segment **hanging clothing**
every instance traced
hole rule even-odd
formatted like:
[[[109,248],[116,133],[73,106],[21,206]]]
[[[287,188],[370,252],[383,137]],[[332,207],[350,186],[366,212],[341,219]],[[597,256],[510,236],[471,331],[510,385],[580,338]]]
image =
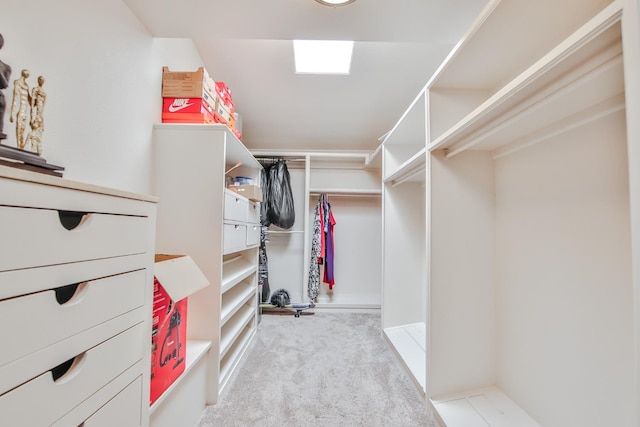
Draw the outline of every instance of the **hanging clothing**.
[[[326,197],[324,203],[326,213],[325,226],[325,243],[324,260],[325,258],[324,267],[324,271],[323,282],[327,283],[330,289],[332,289],[335,283],[334,274],[334,258],[335,254],[334,247],[334,240],[333,233],[336,222],[332,212],[331,207]]]
[[[321,194],[315,209],[312,232],[312,243],[309,269],[308,292],[309,297],[312,301],[316,299],[319,291],[320,281],[320,265],[324,265],[323,282],[328,284],[331,290],[335,284],[334,271],[334,257],[335,253],[333,232],[336,221],[331,211],[331,207],[326,194]]]
[[[321,238],[324,233],[322,233],[321,211],[322,211],[320,203],[318,203],[315,209],[312,232],[312,239],[310,261],[309,265],[308,286],[308,294],[310,301],[314,301],[317,297],[319,290],[320,282],[319,261],[321,258],[321,246],[322,248]]]
[[[258,283],[262,287],[261,298],[261,302],[267,302],[269,298],[270,294],[270,288],[268,274],[268,260],[266,248],[266,243],[268,240],[267,227],[263,226],[262,225],[261,230],[259,253]]]

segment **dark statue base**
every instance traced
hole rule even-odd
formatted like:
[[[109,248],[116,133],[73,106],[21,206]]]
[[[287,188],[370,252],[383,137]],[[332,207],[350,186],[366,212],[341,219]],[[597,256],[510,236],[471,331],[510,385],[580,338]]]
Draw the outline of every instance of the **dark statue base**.
[[[0,143],[0,165],[10,166],[22,169],[61,177],[64,170],[64,167],[54,165],[47,163],[45,159],[40,156],[36,153],[31,151],[23,150]]]

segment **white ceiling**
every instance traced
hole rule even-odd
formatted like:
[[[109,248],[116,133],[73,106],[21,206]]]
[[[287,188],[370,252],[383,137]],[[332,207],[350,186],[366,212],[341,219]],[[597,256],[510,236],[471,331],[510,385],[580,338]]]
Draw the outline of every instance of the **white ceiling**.
[[[359,0],[348,6],[334,8],[323,6],[312,0],[123,0],[155,37],[192,38],[213,80],[226,82],[232,91],[236,109],[243,117],[243,142],[251,149],[340,150],[373,150],[379,145],[378,138],[390,130],[451,49],[486,4],[488,0]],[[355,40],[351,72],[349,76],[295,75],[293,63],[292,39]]]

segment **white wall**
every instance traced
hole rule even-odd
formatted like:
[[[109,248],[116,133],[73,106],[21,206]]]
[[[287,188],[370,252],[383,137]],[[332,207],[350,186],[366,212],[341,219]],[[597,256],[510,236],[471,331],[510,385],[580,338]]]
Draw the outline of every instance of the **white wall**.
[[[548,141],[496,161],[496,242],[497,342],[497,383],[543,426],[634,426],[633,327],[629,194],[624,113],[620,112]]]
[[[43,156],[48,162],[66,167],[65,178],[142,193],[150,193],[151,141],[152,124],[161,120],[161,73],[163,64],[175,70],[194,70],[203,64],[191,40],[154,39],[121,0],[61,0],[53,2],[26,0],[3,0],[0,18],[0,30],[5,40],[5,46],[0,52],[0,59],[12,67],[11,85],[4,93],[8,105],[12,101],[13,80],[19,77],[23,68],[31,70],[30,87],[36,86],[38,75],[44,76],[47,102],[44,112],[45,124],[43,143]],[[7,145],[16,146],[15,127],[9,120],[9,107],[4,118]]]

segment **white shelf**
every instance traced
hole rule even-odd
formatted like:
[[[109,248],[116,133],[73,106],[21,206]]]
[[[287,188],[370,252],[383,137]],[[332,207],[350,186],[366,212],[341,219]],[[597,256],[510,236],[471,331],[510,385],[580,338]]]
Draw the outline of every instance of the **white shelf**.
[[[378,196],[382,194],[382,189],[377,189],[337,188],[310,188],[309,193],[309,197],[316,196],[322,193],[338,196]]]
[[[227,291],[222,296],[221,321],[221,326],[225,325],[228,320],[242,307],[253,298],[256,298],[256,289],[252,283],[242,283],[241,283]]]
[[[468,149],[493,150],[545,128],[550,127],[584,110],[603,104],[623,92],[620,17],[620,4],[616,2],[596,16],[568,38],[498,91],[469,114],[438,137],[429,146],[429,150],[446,149],[452,154]]]
[[[387,147],[394,145],[412,145],[420,147],[424,146],[426,127],[426,93],[423,89],[416,97],[396,124],[383,140],[383,145]]]
[[[192,369],[204,356],[212,347],[212,343],[208,341],[202,341],[188,340],[186,343],[185,370],[163,393],[150,407],[150,413],[152,414],[157,408],[161,406],[166,399],[170,398],[171,394],[187,376]]]
[[[181,129],[183,133],[190,130],[199,131],[209,131],[213,133],[224,133],[227,140],[232,140],[232,143],[227,144],[227,148],[226,157],[227,163],[232,165],[239,162],[246,168],[250,168],[259,170],[263,168],[250,152],[227,126],[223,124],[175,124],[163,123],[154,125],[154,129]]]
[[[541,427],[534,420],[504,393],[496,387],[489,387],[480,389],[470,390],[431,399],[431,403],[442,423],[448,427]]]
[[[257,266],[252,264],[245,258],[240,255],[223,262],[221,292],[223,294],[240,282],[252,274],[257,271]]]
[[[248,324],[235,341],[233,345],[225,356],[221,359],[220,366],[220,391],[225,386],[229,379],[231,374],[243,356],[256,332],[255,328],[251,328]]]
[[[230,349],[238,338],[247,324],[254,319],[256,312],[255,307],[242,306],[235,314],[221,329],[220,350],[220,357],[224,358],[226,354]]]
[[[399,357],[409,372],[421,392],[424,393],[426,389],[426,327],[424,323],[414,323],[401,326],[385,328],[384,335],[388,342]]]
[[[407,160],[395,170],[384,177],[383,182],[388,183],[400,184],[400,183],[409,181],[414,182],[424,182],[426,178],[425,167],[426,169],[426,148],[423,148]]]

